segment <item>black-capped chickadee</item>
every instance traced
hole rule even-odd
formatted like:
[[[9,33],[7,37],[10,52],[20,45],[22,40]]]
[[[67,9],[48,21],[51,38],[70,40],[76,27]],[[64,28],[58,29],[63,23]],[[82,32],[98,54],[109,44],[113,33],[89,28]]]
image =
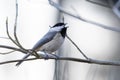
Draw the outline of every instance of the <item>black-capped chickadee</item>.
[[[63,43],[66,35],[67,27],[65,25],[67,24],[63,23],[58,23],[56,24],[52,27],[51,27],[47,33],[38,41],[32,49],[32,51],[38,52],[36,51],[41,51],[45,53],[50,53],[54,52],[60,48],[60,47]],[[18,66],[28,57],[33,53],[27,53],[23,58],[23,59],[16,64],[16,66]]]

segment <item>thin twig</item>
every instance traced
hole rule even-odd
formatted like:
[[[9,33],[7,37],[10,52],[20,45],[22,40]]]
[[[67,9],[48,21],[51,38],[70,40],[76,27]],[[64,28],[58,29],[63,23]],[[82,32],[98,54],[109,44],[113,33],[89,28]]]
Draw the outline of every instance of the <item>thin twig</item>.
[[[0,37],[0,38],[5,39],[10,39],[7,37]]]
[[[83,52],[72,40],[67,34],[66,36],[70,41],[78,50],[88,61],[89,59]]]
[[[0,65],[11,63],[17,62],[22,60],[11,60],[9,61],[0,62]],[[27,59],[24,61],[36,60],[38,58],[29,58],[31,59]]]
[[[20,47],[20,48],[25,50],[21,45],[18,40],[16,33],[17,20],[18,14],[18,7],[17,0],[16,1],[16,14],[15,19],[14,30],[14,34],[15,40],[10,36],[8,28],[8,17],[6,20],[6,30],[8,37],[16,46]]]
[[[74,14],[67,10],[66,10],[60,6],[60,5],[56,3],[51,0],[48,0],[50,5],[51,5],[59,10],[64,13],[70,16],[85,22],[92,24],[97,25],[97,27],[99,27],[109,30],[117,32],[120,32],[120,28],[118,27],[112,27],[108,26],[95,22],[88,20],[80,16]]]
[[[17,0],[16,1],[16,13],[14,26],[14,34],[15,40],[17,44],[20,48],[24,49],[20,43],[17,36],[16,32],[17,28],[17,24],[18,16],[18,5]]]
[[[6,31],[9,38],[14,44],[18,45],[12,37],[10,36],[8,28],[8,17],[6,20]]]
[[[15,52],[15,50],[11,51],[2,53],[0,52],[1,55],[4,55],[9,54]]]
[[[29,51],[21,49],[14,47],[10,46],[6,45],[8,46],[4,45],[0,45],[0,48],[4,48],[9,49],[16,51],[22,52],[23,53],[27,53]]]

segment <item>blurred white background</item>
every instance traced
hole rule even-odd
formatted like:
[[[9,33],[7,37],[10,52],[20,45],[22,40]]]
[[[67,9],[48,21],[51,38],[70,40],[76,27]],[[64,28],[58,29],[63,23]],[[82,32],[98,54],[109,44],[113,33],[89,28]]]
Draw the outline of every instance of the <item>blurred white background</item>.
[[[59,61],[55,62],[54,60],[36,60],[32,61],[25,62],[17,68],[14,63],[10,64],[0,65],[0,80],[54,80],[66,80],[119,80],[119,74],[120,72],[119,67],[111,66],[107,66],[88,64],[64,61]],[[72,39],[88,57],[95,59],[103,60],[118,61],[120,56],[119,54],[120,50],[119,48],[120,43],[119,38],[120,40],[120,34],[116,32],[106,30],[99,27],[95,25],[87,23],[84,22],[68,16],[64,14],[65,18],[65,22],[68,23],[69,28],[68,29],[67,33]],[[49,30],[49,25],[51,26],[55,24],[59,19],[59,12],[54,7],[50,6],[47,0],[18,0],[19,8],[18,15],[17,34],[21,44],[26,48],[28,49],[32,48],[35,43]],[[70,11],[74,13],[77,13],[71,8],[73,7],[75,8],[78,14],[87,19],[90,20],[106,25],[114,27],[119,27],[120,25],[120,19],[113,13],[112,9],[102,6],[91,3],[85,0],[60,0],[62,5],[65,9]],[[15,15],[15,0],[0,0],[0,37],[6,37],[6,31],[5,22],[7,17],[8,17],[9,25],[9,30],[12,36],[14,23]],[[60,50],[60,55],[67,56],[82,58],[84,58],[82,56],[77,50],[69,41],[67,38],[65,42],[63,45]],[[20,59],[25,55],[23,54],[18,52],[14,52],[14,53],[4,56],[6,55],[0,55],[0,61],[10,60],[15,59]],[[9,40],[4,39],[0,39],[1,44],[11,45],[14,46]],[[0,49],[1,51],[5,51],[7,50]]]
[[[46,0],[18,0],[18,8],[19,6],[18,15],[17,33],[17,34],[21,44],[26,48],[28,49],[32,48],[35,43],[49,30],[49,25],[53,26],[56,22],[56,16],[57,10],[49,5],[48,1]],[[54,69],[54,61],[52,60],[38,60],[34,61],[31,61],[23,63],[21,66],[17,67],[16,68],[15,63],[11,64],[8,64],[0,66],[0,80],[51,80],[53,79]],[[7,17],[8,17],[9,26],[9,30],[12,36],[15,17],[15,11],[16,5],[15,7],[16,1],[14,0],[0,0],[0,36],[3,37],[7,37],[6,32],[5,22]],[[10,60],[15,59],[20,59],[25,55],[23,54],[18,52],[14,52],[14,53],[7,55],[0,55],[0,61]],[[10,40],[3,39],[0,39],[1,43],[2,44],[11,45],[9,46],[14,45],[8,41]]]

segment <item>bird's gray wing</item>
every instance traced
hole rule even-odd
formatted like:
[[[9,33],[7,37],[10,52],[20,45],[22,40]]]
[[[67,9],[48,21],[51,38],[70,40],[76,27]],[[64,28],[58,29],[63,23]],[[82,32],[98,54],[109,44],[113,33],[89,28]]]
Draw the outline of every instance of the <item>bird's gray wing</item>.
[[[57,32],[49,32],[44,36],[43,37],[43,38],[38,41],[32,49],[33,51],[34,49],[34,51],[38,49],[43,45],[48,42],[52,40]],[[18,66],[28,57],[33,53],[27,53],[22,59],[22,60],[17,63],[16,66]]]
[[[47,32],[49,33],[45,33],[47,34],[43,36],[35,45],[32,49],[33,51],[34,49],[34,51],[38,49],[46,43],[52,40],[56,34],[58,32]]]

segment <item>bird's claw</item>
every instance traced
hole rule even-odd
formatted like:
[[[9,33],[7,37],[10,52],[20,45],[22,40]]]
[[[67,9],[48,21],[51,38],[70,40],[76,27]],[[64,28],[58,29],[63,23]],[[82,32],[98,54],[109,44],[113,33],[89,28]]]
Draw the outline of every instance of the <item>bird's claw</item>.
[[[56,59],[61,58],[57,55],[53,54],[49,54],[45,53],[45,58],[44,56],[45,60],[48,60],[50,58],[55,58]]]
[[[45,53],[45,55],[44,59],[47,60],[49,59],[49,57],[47,53]]]

